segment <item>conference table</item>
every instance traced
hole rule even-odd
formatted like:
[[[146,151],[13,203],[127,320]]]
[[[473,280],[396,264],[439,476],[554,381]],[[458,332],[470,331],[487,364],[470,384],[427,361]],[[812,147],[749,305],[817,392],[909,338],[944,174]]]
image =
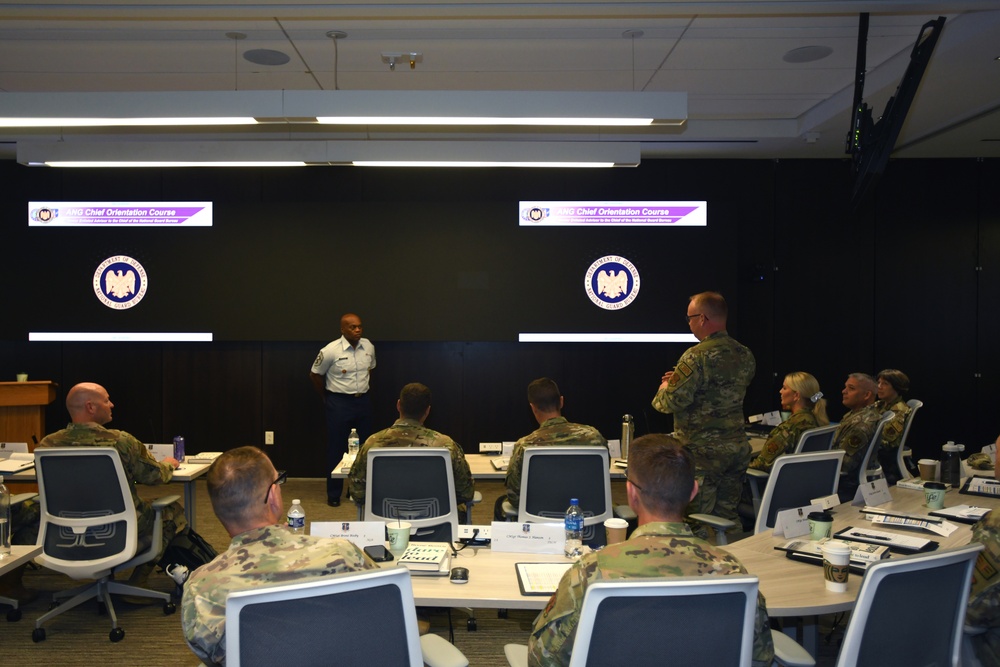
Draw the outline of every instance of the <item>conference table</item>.
[[[184,508],[186,520],[191,530],[196,530],[196,500],[197,496],[194,484],[195,480],[206,473],[212,463],[190,463],[184,462],[174,471],[171,483],[181,483],[183,488]],[[30,468],[11,475],[5,475],[5,481],[14,482],[34,482],[38,480],[34,468]]]
[[[741,560],[749,573],[758,576],[760,589],[766,600],[769,615],[774,618],[802,619],[803,641],[807,650],[816,655],[816,619],[818,615],[849,611],[854,607],[863,577],[852,573],[845,594],[826,591],[822,567],[789,559],[775,547],[787,542],[788,538],[776,536],[769,530],[722,547]],[[452,567],[461,566],[469,569],[469,583],[461,585],[451,584],[448,577],[412,576],[415,603],[420,606],[513,609],[543,609],[550,596],[527,596],[520,593],[515,564],[521,562],[569,563],[565,556],[494,552],[488,547],[467,547],[452,558]],[[923,491],[891,487],[892,501],[879,506],[881,510],[912,515],[925,515]],[[912,536],[924,537],[939,542],[939,550],[965,545],[971,540],[971,525],[956,523],[957,528],[951,535],[944,537],[924,531],[898,529],[880,524],[877,529]],[[862,507],[845,503],[834,508],[834,533],[850,526],[857,527],[868,524],[861,511]],[[958,494],[954,489],[947,491],[945,506],[970,505],[994,509],[1000,507],[1000,499]],[[902,555],[894,552],[892,559]]]

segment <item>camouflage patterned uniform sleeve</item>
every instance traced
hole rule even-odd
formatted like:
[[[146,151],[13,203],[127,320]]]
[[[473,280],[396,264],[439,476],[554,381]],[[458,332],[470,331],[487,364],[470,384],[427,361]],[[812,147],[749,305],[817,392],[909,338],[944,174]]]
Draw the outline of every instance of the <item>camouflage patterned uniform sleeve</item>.
[[[842,466],[842,474],[856,473],[866,453],[866,446],[871,442],[880,414],[877,408],[874,404],[858,410],[848,413],[841,422],[834,434],[833,441],[833,447],[842,449],[846,452]]]
[[[271,585],[312,581],[343,573],[376,568],[375,564],[353,544],[345,540],[292,534],[283,526],[270,526],[252,530],[235,537],[227,550],[211,562],[194,571],[185,584],[181,612],[182,627],[185,639],[195,655],[208,664],[223,664],[225,660],[225,603],[229,592]]]
[[[508,462],[508,467],[505,479],[505,483],[507,491],[507,498],[510,503],[516,510],[519,505],[519,501],[524,450],[525,446],[524,442],[526,438],[521,438],[516,442]]]
[[[890,405],[886,405],[881,401],[878,402],[878,409],[880,413],[890,411],[894,413],[894,417],[883,427],[881,449],[895,450],[900,444],[905,426],[906,420],[911,410],[902,398],[897,398],[897,400]]]
[[[556,591],[545,608],[535,620],[528,644],[528,664],[532,667],[565,667],[569,663],[583,600],[589,580],[594,577],[597,569],[597,554],[591,553],[584,556],[564,574]]]
[[[988,514],[973,527],[972,541],[982,543],[985,549],[979,553],[975,566],[967,612],[966,625],[986,630],[982,633],[969,636],[976,655],[984,666],[995,667],[1000,664],[1000,512],[995,511]]]
[[[661,413],[671,414],[683,411],[694,403],[696,393],[701,383],[702,370],[699,357],[694,351],[697,345],[685,351],[680,358],[666,387],[659,389],[652,402],[653,407]]]
[[[465,457],[464,450],[455,441],[450,438],[445,437],[447,447],[451,453],[457,504],[463,504],[473,499],[475,486],[470,467]]]
[[[111,430],[111,432],[117,434],[119,443],[117,447],[121,456],[123,465],[137,484],[155,485],[169,482],[173,475],[173,469],[169,464],[161,463],[156,460],[145,445],[129,433],[122,431]]]
[[[748,467],[767,472],[771,470],[776,459],[783,454],[793,453],[803,432],[819,425],[813,413],[807,410],[802,410],[791,415],[788,420],[773,429],[767,441],[756,458],[755,457]]]
[[[348,475],[348,489],[350,497],[357,503],[363,505],[365,501],[367,469],[367,456],[368,452],[373,445],[373,439],[382,432],[379,432],[369,437],[362,445]]]

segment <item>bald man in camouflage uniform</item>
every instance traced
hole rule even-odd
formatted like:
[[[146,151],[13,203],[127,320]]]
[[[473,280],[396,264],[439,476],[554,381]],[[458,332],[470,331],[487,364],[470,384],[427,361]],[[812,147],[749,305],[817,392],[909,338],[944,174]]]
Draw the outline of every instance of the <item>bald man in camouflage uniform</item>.
[[[548,378],[539,378],[530,383],[527,390],[529,406],[540,427],[516,442],[509,460],[505,483],[507,491],[505,496],[499,497],[495,505],[495,519],[506,520],[506,515],[502,507],[504,499],[516,510],[519,505],[524,453],[525,448],[531,446],[599,446],[607,448],[607,441],[595,427],[570,422],[560,414],[565,402],[555,381]]]
[[[986,632],[969,635],[974,652],[984,667],[1000,667],[1000,511],[993,511],[988,514],[973,527],[971,542],[981,542],[985,548],[979,553],[974,572],[967,612],[966,625]]]
[[[272,585],[307,582],[343,573],[372,569],[377,567],[354,543],[338,538],[324,538],[292,533],[282,521],[285,516],[278,474],[266,455],[256,447],[240,447],[223,453],[211,466],[207,475],[208,490],[214,511],[232,539],[228,549],[213,560],[194,571],[185,583],[181,612],[184,637],[192,650],[205,664],[226,665],[225,604],[230,592]],[[294,664],[295,657],[292,651],[288,659]]]
[[[463,450],[452,438],[424,426],[431,409],[431,392],[424,384],[410,383],[403,387],[396,406],[400,417],[392,426],[370,436],[362,446],[349,474],[349,493],[358,504],[363,504],[365,499],[368,452],[373,448],[394,447],[443,447],[450,450],[457,504],[461,505],[471,500],[474,494],[474,482]]]
[[[104,428],[104,424],[111,422],[113,405],[105,388],[95,383],[79,383],[67,393],[66,405],[72,421],[67,428],[46,436],[38,443],[37,447],[69,447],[73,446],[112,447],[118,450],[127,479],[131,482],[132,497],[137,513],[139,536],[150,536],[155,522],[155,512],[150,504],[137,495],[135,484],[156,485],[169,483],[179,462],[170,457],[158,462],[143,443],[125,431]],[[187,527],[183,507],[175,501],[162,510],[162,550],[153,561],[136,567],[129,582],[141,587],[173,538]]]
[[[858,486],[858,470],[861,465],[882,414],[875,402],[876,398],[876,383],[869,375],[862,373],[852,373],[847,378],[842,394],[842,403],[849,411],[842,419],[833,435],[832,449],[840,448],[846,452],[841,469],[842,479],[838,488],[839,497],[845,503],[855,496]],[[869,463],[870,468],[877,467],[877,459],[873,456]]]
[[[528,664],[534,667],[555,667],[569,664],[584,598],[589,585],[597,581],[634,578],[665,578],[679,576],[700,576],[721,577],[732,574],[745,574],[746,570],[736,558],[724,550],[694,536],[683,520],[684,509],[697,492],[693,460],[689,451],[673,438],[662,434],[652,434],[636,439],[631,445],[626,489],[629,505],[637,513],[639,526],[628,540],[585,555],[564,574],[556,592],[534,622],[528,645]],[[758,593],[753,645],[753,666],[768,667],[775,655],[764,597]],[[664,646],[664,662],[669,663],[669,646]],[[719,634],[734,632],[734,628],[720,628]]]
[[[743,402],[747,388],[755,374],[755,359],[750,350],[729,336],[726,327],[728,309],[724,298],[718,293],[706,292],[691,296],[687,311],[687,320],[692,332],[700,342],[683,353],[674,370],[666,372],[652,404],[657,411],[674,415],[674,434],[694,457],[700,492],[688,509],[689,513],[706,513],[737,521],[742,478],[751,459],[751,450],[744,428]]]

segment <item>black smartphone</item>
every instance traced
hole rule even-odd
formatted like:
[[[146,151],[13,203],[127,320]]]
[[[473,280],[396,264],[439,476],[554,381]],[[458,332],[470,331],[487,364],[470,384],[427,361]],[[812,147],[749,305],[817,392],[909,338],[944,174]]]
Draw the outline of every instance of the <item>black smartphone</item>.
[[[391,552],[382,545],[373,545],[364,547],[364,551],[374,562],[384,562],[393,560],[394,558]]]

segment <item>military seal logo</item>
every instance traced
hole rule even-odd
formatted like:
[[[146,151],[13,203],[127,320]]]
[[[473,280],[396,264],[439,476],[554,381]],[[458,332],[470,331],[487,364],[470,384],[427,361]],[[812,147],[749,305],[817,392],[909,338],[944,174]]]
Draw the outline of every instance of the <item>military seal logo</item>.
[[[640,280],[638,271],[632,262],[620,256],[608,255],[597,260],[588,268],[585,278],[585,290],[587,295],[594,304],[606,310],[616,310],[624,308],[633,302],[639,292]]]
[[[110,257],[103,261],[96,270],[93,277],[93,285],[96,297],[106,306],[116,310],[123,310],[131,308],[138,304],[146,294],[148,286],[147,274],[143,266],[136,260],[127,256],[118,255]]]

